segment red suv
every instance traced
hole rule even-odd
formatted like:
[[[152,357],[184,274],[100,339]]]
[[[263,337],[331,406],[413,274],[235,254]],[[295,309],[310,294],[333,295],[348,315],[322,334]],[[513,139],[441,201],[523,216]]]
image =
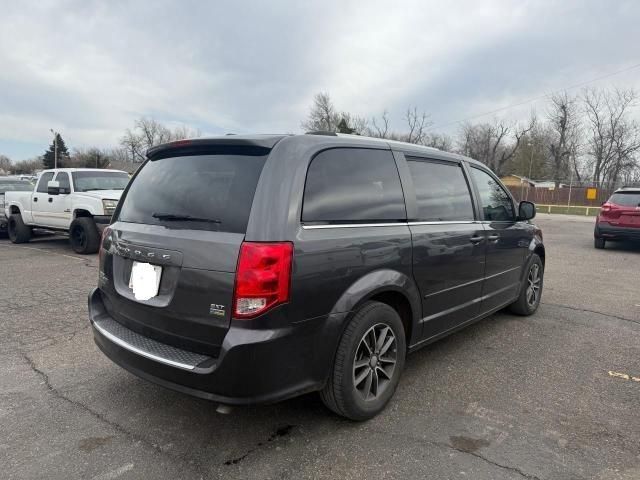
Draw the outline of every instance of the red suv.
[[[623,187],[615,192],[602,206],[596,221],[594,232],[594,244],[595,248],[601,249],[605,247],[606,240],[640,240],[640,188]]]

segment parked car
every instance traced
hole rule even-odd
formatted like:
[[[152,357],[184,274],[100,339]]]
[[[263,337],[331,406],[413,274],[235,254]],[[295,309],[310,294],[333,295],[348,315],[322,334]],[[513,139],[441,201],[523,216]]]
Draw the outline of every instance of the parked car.
[[[100,253],[99,284],[89,297],[89,314],[96,344],[115,363],[151,382],[224,405],[244,405],[277,401],[316,390],[332,411],[358,421],[379,414],[395,392],[407,354],[507,306],[516,314],[529,315],[537,310],[542,292],[545,254],[540,230],[531,223],[536,207],[528,201],[517,204],[492,171],[474,160],[425,147],[356,136],[310,134],[285,136],[232,136],[171,143],[150,149],[146,163],[135,173],[114,213],[112,224],[104,231]]]
[[[28,181],[20,179],[16,177],[0,177],[0,236],[6,236],[8,224],[8,220],[5,214],[5,193],[8,191],[29,191],[33,189],[32,184]]]
[[[594,232],[594,245],[596,249],[604,249],[607,240],[640,240],[640,188],[626,187],[615,191],[611,197],[603,204],[597,217]]]
[[[107,225],[122,193],[129,180],[128,174],[122,171],[97,169],[56,169],[43,171],[31,192],[6,192],[5,197],[5,213],[8,219],[8,231],[10,240],[14,243],[29,242],[33,228],[41,228],[69,233],[70,243],[75,252],[85,254],[97,252],[100,240],[100,231]]]

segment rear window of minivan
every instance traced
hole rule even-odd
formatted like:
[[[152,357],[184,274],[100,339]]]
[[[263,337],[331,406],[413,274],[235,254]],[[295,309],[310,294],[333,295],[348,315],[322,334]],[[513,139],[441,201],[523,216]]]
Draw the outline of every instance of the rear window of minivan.
[[[132,181],[124,199],[117,220],[123,222],[160,225],[170,228],[205,230],[238,233],[246,233],[247,223],[258,181],[268,154],[268,149],[255,149],[222,151],[218,152],[160,158],[147,161]]]

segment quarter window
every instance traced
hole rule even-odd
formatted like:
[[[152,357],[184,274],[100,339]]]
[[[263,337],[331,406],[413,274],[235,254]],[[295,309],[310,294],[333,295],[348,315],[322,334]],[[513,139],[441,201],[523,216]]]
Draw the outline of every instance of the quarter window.
[[[473,206],[468,185],[460,165],[453,163],[407,158],[409,168],[413,182],[416,196],[418,220],[425,221],[470,221],[474,220]]]
[[[38,185],[37,192],[40,193],[47,193],[48,191],[48,182],[52,181],[54,174],[54,172],[44,172],[40,178]]]
[[[337,148],[321,152],[312,161],[308,170],[305,188],[302,218],[303,222],[338,223],[359,223],[406,221],[404,200],[397,168],[391,151],[353,148]]]
[[[473,167],[471,169],[473,179],[479,192],[484,221],[515,221],[515,212],[511,198],[497,181],[487,173],[477,168]]]

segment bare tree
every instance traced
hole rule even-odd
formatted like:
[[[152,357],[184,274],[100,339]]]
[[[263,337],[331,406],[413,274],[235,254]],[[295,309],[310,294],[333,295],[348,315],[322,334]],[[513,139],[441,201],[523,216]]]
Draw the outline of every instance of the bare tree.
[[[11,171],[12,167],[12,163],[9,157],[8,157],[4,155],[0,155],[0,172],[7,173]]]
[[[42,157],[34,157],[36,158],[19,161],[14,164],[13,165],[11,170],[13,174],[34,174],[38,170],[42,168]]]
[[[566,92],[552,95],[550,109],[548,113],[549,126],[553,136],[549,146],[551,157],[552,175],[556,188],[559,187],[561,180],[565,180],[571,169],[569,164],[571,159],[572,151],[575,152],[578,142],[578,121],[577,102],[575,97],[570,97]]]
[[[429,115],[425,112],[419,113],[416,107],[409,107],[406,112],[405,117],[408,129],[408,132],[404,140],[409,143],[420,144],[424,144],[427,129],[433,124],[429,119]]]
[[[498,176],[505,173],[507,163],[512,159],[517,151],[524,136],[534,128],[536,118],[532,118],[527,126],[512,126],[497,120],[492,123],[474,124],[465,124],[462,128],[460,143],[461,153],[482,162],[491,168]]]
[[[340,120],[339,116],[328,93],[324,92],[320,92],[314,96],[313,104],[306,120],[300,123],[304,131],[326,131],[333,132],[337,131],[337,126]]]
[[[157,145],[168,142],[192,137],[199,136],[199,131],[191,129],[185,126],[178,127],[172,131],[171,129],[151,118],[143,117],[135,121],[134,128],[126,130],[125,135],[121,138],[120,143],[121,147],[125,150],[133,162],[140,162],[146,160],[146,151],[150,148]]]
[[[378,121],[374,116],[371,121],[371,127],[369,130],[368,135],[373,137],[380,138],[389,138],[388,136],[390,133],[390,122],[387,109],[386,108]]]
[[[454,149],[454,144],[453,140],[450,136],[446,134],[432,133],[427,133],[423,141],[423,145],[434,148],[444,151],[448,152],[452,152]]]
[[[640,149],[640,128],[637,122],[629,119],[629,110],[637,104],[637,94],[633,89],[624,90],[616,89],[612,91],[589,89],[584,89],[583,96],[587,127],[587,141],[588,153],[591,158],[593,167],[593,181],[598,185],[612,187],[618,183],[622,172],[636,168],[637,162],[636,155]]]
[[[111,166],[112,158],[109,151],[100,149],[95,147],[90,148],[75,148],[71,156],[70,162],[74,167],[83,168],[110,168]]]

